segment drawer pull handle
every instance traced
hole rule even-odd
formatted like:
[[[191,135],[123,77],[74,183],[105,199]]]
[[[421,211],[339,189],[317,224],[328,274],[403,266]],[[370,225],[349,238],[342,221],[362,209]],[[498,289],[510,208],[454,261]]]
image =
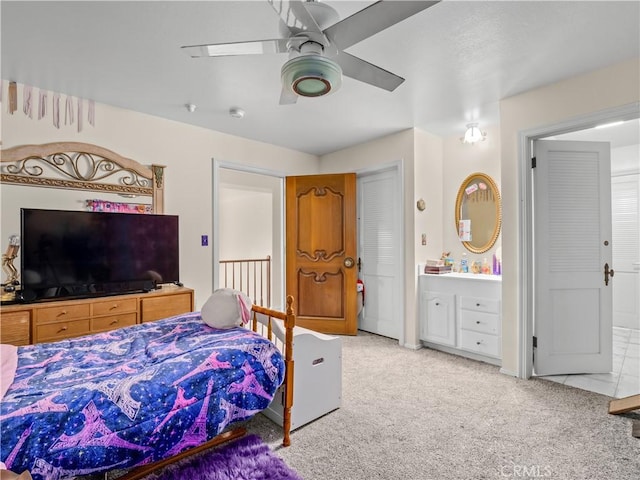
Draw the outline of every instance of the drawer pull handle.
[[[110,310],[113,310],[118,308],[120,306],[117,304],[113,304],[115,305],[111,306]]]
[[[58,331],[57,333],[60,333],[65,331],[69,328],[66,326],[62,326]]]
[[[480,321],[476,321],[476,324],[480,324],[481,322]]]
[[[480,303],[476,303],[476,306],[479,307],[482,305]]]
[[[57,316],[59,317],[67,314],[67,311],[65,310],[61,311]]]
[[[110,325],[113,325],[118,323],[120,321],[117,319],[115,319],[111,321]]]

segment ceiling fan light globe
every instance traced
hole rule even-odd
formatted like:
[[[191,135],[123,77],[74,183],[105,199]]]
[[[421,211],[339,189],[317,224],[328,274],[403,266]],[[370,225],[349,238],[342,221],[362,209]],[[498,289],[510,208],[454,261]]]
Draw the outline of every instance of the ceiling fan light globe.
[[[329,93],[332,87],[330,82],[321,77],[313,76],[302,76],[293,81],[292,88],[298,95],[310,97],[321,96]]]
[[[317,55],[303,55],[290,60],[283,65],[281,72],[282,83],[286,88],[290,88],[293,92],[300,96],[315,97],[325,95],[336,90],[341,86],[342,80],[342,70],[339,65],[327,58]]]

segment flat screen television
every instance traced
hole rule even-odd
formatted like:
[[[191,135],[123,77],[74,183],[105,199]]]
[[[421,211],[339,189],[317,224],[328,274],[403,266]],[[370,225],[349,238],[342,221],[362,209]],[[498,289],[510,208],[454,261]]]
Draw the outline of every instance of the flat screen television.
[[[21,213],[21,291],[19,298],[26,302],[120,294],[154,289],[159,283],[179,283],[179,243],[178,217],[172,215],[138,214],[34,209],[22,208]]]

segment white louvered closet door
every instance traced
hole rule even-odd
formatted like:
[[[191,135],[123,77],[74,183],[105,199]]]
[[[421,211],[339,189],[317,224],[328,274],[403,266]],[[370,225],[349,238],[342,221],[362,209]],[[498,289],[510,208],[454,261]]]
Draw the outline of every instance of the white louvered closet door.
[[[612,178],[613,250],[613,263],[615,271],[615,279],[613,291],[613,325],[618,327],[640,329],[640,184],[640,173],[616,176]]]
[[[612,367],[612,293],[614,277],[605,285],[605,264],[612,265],[610,146],[605,142],[535,141],[536,167],[533,171],[534,189],[534,334],[537,339],[534,361],[534,370],[537,375],[587,373],[608,373]]]
[[[365,287],[364,307],[359,319],[359,329],[396,339],[400,338],[403,318],[401,304],[401,286],[400,269],[402,265],[401,252],[401,212],[399,201],[397,168],[358,177],[358,223],[359,253],[362,264],[360,275]]]

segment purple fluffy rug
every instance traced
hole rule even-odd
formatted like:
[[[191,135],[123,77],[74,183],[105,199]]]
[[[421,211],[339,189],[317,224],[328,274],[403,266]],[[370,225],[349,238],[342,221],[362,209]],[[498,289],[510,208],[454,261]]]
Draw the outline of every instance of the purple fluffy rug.
[[[145,477],[144,480],[285,480],[302,480],[298,474],[287,466],[283,460],[274,454],[259,436],[251,434],[220,447],[203,452],[181,460]]]

